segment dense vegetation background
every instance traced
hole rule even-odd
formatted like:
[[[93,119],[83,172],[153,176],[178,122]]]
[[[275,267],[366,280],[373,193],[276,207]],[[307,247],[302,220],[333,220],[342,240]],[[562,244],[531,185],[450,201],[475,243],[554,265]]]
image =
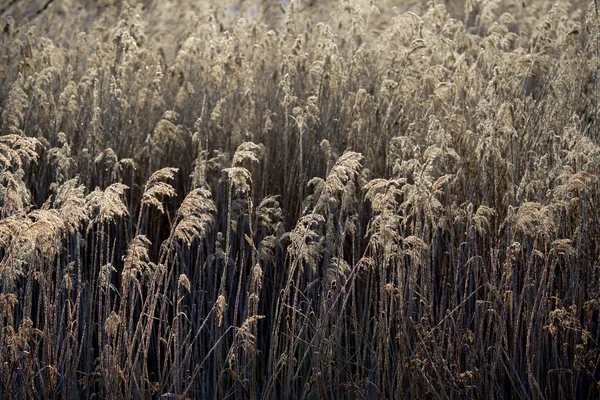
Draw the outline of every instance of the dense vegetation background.
[[[195,1],[11,0],[0,5],[0,398],[152,398],[526,398],[597,399],[600,395],[600,222],[598,87],[598,11],[596,1],[537,0],[397,1]]]

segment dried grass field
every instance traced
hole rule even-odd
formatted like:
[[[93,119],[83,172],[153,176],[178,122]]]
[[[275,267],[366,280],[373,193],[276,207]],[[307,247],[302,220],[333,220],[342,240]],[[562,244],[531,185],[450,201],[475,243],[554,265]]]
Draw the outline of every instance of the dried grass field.
[[[600,32],[597,0],[370,0],[284,1],[256,0],[6,0],[0,3],[0,399],[600,399],[600,125],[598,80]]]

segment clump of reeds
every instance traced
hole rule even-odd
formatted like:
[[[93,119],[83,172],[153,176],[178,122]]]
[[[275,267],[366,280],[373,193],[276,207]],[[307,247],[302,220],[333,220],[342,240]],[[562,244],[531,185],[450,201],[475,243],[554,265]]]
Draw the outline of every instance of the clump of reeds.
[[[387,0],[202,2],[170,1],[97,2],[73,0],[36,8],[33,2],[11,2],[0,9],[0,398],[145,397],[202,398],[597,398],[600,394],[600,232],[598,227],[600,144],[598,113],[598,6],[594,0],[460,0],[402,3]]]

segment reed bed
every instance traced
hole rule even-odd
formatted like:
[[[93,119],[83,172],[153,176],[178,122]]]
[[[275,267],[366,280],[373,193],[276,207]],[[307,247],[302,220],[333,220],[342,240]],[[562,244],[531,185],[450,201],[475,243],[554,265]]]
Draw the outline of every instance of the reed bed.
[[[598,118],[599,21],[597,0],[335,1],[143,1],[135,2],[70,0],[28,3],[16,0],[0,9],[0,398],[374,399],[378,398],[593,399],[600,397],[600,183],[600,122]]]

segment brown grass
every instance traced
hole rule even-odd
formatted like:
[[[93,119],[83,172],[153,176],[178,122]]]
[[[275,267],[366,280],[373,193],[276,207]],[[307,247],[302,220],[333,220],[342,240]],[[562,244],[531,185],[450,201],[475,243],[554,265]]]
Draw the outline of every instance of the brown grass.
[[[597,1],[493,0],[410,2],[351,0],[314,2],[228,1],[118,1],[54,0],[44,9],[45,2],[12,1],[0,11],[0,398],[392,398],[597,399],[600,395],[600,185],[600,126],[598,116],[599,22]]]

